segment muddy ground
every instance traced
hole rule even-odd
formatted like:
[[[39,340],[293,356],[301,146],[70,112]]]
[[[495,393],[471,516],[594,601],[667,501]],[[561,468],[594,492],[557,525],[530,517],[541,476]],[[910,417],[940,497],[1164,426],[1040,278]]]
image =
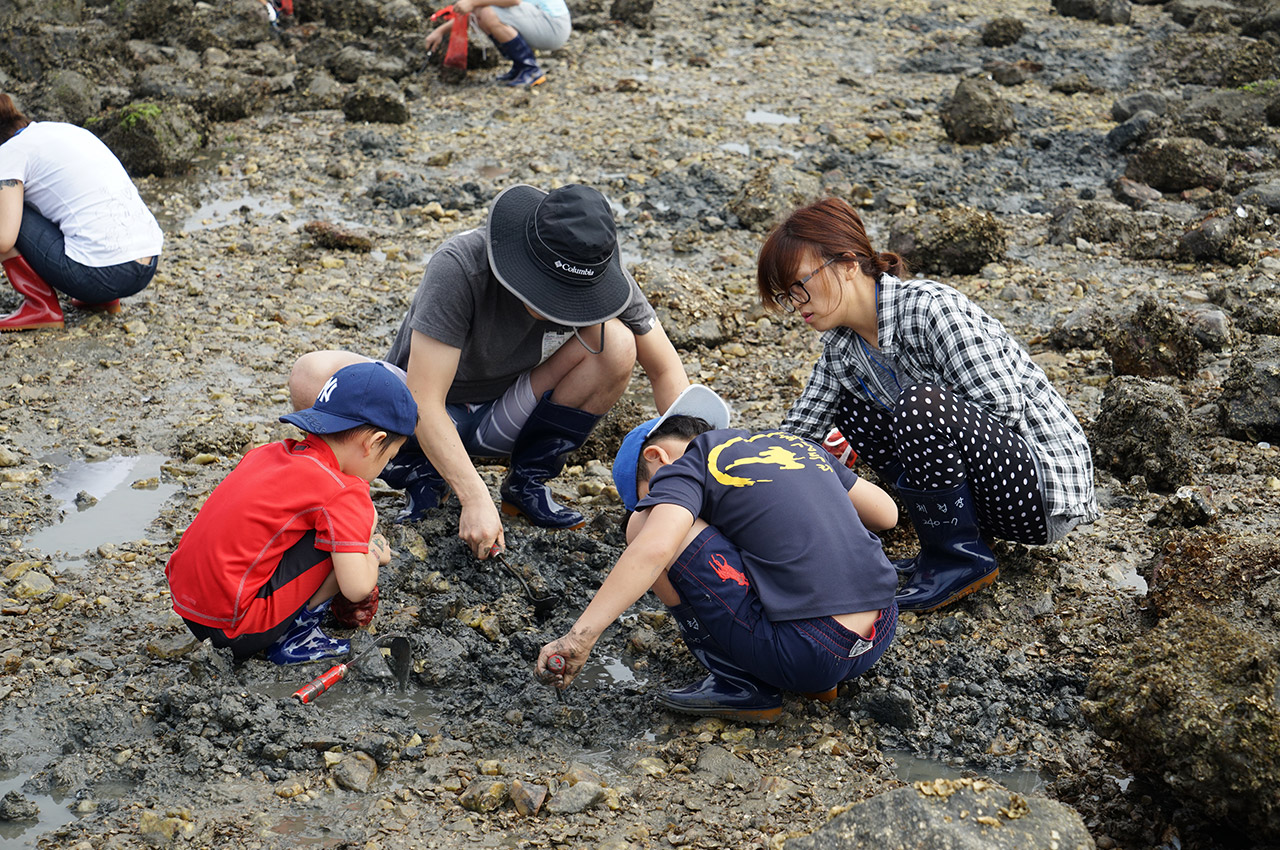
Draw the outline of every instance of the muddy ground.
[[[1099,334],[1069,335],[1070,316],[1119,314],[1148,296],[1178,311],[1205,309],[1223,284],[1274,297],[1277,243],[1265,203],[1240,210],[1254,229],[1209,259],[1149,249],[1151,240],[1177,243],[1187,223],[1233,207],[1230,186],[1155,195],[1170,217],[1142,219],[1127,240],[1054,236],[1062,207],[1110,196],[1133,151],[1108,144],[1116,100],[1145,89],[1177,102],[1250,83],[1182,78],[1168,46],[1175,39],[1230,40],[1185,10],[1138,4],[1120,25],[1060,16],[1042,2],[668,4],[660,0],[646,20],[615,22],[602,13],[545,61],[549,82],[531,92],[492,86],[482,68],[457,85],[442,83],[405,32],[382,46],[403,59],[408,123],[350,123],[339,109],[302,109],[287,88],[245,118],[208,124],[208,141],[187,176],[137,178],[168,237],[156,281],[114,317],[69,310],[66,331],[7,334],[0,342],[0,731],[0,784],[22,816],[0,821],[0,847],[125,848],[144,842],[205,847],[778,847],[823,825],[836,809],[915,779],[973,772],[1074,805],[1101,848],[1268,846],[1265,833],[1210,818],[1096,732],[1081,708],[1091,675],[1157,622],[1146,587],[1169,533],[1156,519],[1172,490],[1099,463],[1100,521],[1047,548],[1000,545],[1001,582],[940,614],[902,617],[897,642],[867,678],[844,685],[834,704],[791,701],[778,724],[754,727],[676,717],[654,708],[651,694],[701,675],[656,600],[645,599],[599,642],[596,665],[560,698],[530,676],[538,647],[571,624],[619,553],[621,510],[606,473],[618,436],[653,408],[643,377],[555,487],[593,519],[582,531],[549,533],[509,522],[511,558],[538,571],[563,605],[538,617],[512,576],[469,557],[456,536],[456,501],[419,524],[393,525],[402,495],[375,485],[375,500],[397,555],[385,572],[375,634],[409,637],[415,666],[405,693],[374,662],[307,707],[288,698],[315,671],[228,660],[191,640],[170,608],[162,566],[204,498],[249,447],[287,436],[285,376],[296,355],[320,347],[384,353],[432,250],[448,235],[481,222],[488,199],[509,184],[591,183],[614,201],[626,259],[658,307],[692,377],[726,396],[744,428],[775,425],[802,384],[819,343],[797,320],[765,316],[752,299],[754,258],[767,216],[825,188],[860,203],[873,236],[884,245],[895,222],[955,208],[989,213],[1003,233],[998,250],[969,269],[940,276],[978,301],[1027,344],[1087,427],[1096,420],[1115,372]],[[1268,540],[1280,524],[1277,450],[1264,439],[1223,429],[1218,404],[1234,352],[1254,338],[1228,319],[1231,333],[1181,377],[1160,378],[1185,404],[1186,482],[1207,488],[1222,539]],[[957,144],[939,119],[958,82],[1008,70],[1024,77],[1000,89],[1016,128],[991,144]],[[304,20],[292,30],[225,53],[244,67],[304,71],[317,43],[359,39]],[[1275,169],[1273,130],[1232,151],[1232,173]],[[303,225],[320,219],[369,237],[372,251],[324,247]],[[1023,22],[1023,37],[1005,46],[984,45],[984,30],[1000,17]],[[884,536],[893,556],[912,552],[910,529]],[[8,86],[29,94],[39,83],[8,67]],[[543,791],[550,797],[535,815],[520,810]],[[482,467],[496,492],[502,465]],[[1253,76],[1274,82],[1274,59]]]

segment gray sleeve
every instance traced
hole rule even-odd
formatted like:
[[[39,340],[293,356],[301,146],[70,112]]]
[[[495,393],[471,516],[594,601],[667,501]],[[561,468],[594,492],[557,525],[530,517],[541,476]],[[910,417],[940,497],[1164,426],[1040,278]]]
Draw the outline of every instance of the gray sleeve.
[[[630,273],[623,270],[630,285],[631,291],[631,297],[628,303],[618,318],[637,336],[645,335],[657,325],[657,317],[656,313],[637,283]]]

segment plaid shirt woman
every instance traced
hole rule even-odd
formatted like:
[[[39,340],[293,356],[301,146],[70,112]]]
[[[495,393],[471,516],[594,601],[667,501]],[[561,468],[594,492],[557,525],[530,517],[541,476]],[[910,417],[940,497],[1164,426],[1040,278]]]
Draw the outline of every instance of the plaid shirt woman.
[[[797,315],[822,336],[823,350],[806,387],[783,421],[782,428],[820,442],[833,425],[887,484],[897,487],[921,541],[921,554],[898,566],[910,577],[897,598],[905,610],[935,610],[993,582],[999,569],[983,537],[996,537],[1036,545],[1056,541],[1077,525],[1098,518],[1091,453],[1082,427],[1031,356],[1001,324],[956,290],[933,280],[906,280],[905,263],[894,253],[873,251],[858,214],[843,201],[829,199],[798,209],[769,235],[760,253],[757,284],[765,308]]]

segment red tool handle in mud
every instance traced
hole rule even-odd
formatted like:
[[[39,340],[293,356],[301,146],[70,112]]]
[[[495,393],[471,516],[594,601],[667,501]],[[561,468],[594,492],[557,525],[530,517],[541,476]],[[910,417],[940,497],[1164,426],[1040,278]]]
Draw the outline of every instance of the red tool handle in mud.
[[[547,658],[546,666],[549,671],[555,674],[559,674],[564,671],[566,664],[565,659],[560,654],[553,654]]]
[[[453,13],[448,45],[443,63],[445,67],[456,69],[465,70],[467,66],[469,14],[460,14]]]
[[[348,665],[344,663],[334,666],[298,689],[292,696],[298,699],[301,703],[306,704],[325,692],[344,677],[348,670]]]

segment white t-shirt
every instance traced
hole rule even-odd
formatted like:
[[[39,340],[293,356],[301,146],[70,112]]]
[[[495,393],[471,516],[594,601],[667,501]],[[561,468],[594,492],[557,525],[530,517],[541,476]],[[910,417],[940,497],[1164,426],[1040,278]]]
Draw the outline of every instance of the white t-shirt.
[[[119,160],[94,134],[80,127],[66,123],[34,122],[0,146],[0,180],[15,179],[22,180],[24,203],[33,207],[63,231],[66,256],[88,267],[103,267],[159,254],[163,241],[163,233]]]

